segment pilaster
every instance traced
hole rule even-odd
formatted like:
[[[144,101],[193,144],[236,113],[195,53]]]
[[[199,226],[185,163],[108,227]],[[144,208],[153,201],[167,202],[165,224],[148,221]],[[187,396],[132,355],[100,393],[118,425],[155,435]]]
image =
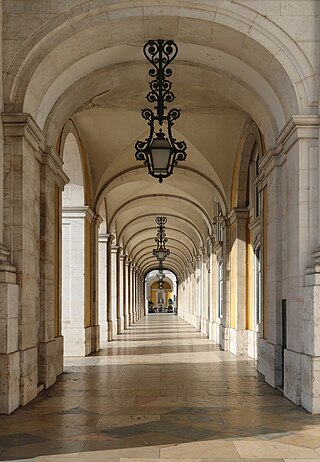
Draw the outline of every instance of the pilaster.
[[[131,317],[129,314],[130,305],[129,301],[130,293],[130,262],[128,258],[128,256],[125,257],[124,268],[124,328],[127,329],[130,325]]]
[[[99,311],[100,333],[100,337],[101,341],[107,341],[108,337],[107,332],[108,332],[107,325],[107,247],[109,234],[103,233],[99,233],[98,239],[99,241]]]
[[[113,335],[114,329],[115,320],[113,316],[112,307],[112,286],[111,288],[112,282],[112,274],[111,255],[112,241],[114,240],[114,236],[111,234],[106,234],[107,242],[107,321],[108,341],[112,341],[114,337]]]
[[[18,310],[19,328],[17,333],[17,324],[8,318],[7,326],[10,326],[10,337],[14,338],[19,344],[14,348],[21,353],[14,355],[14,366],[18,372],[14,372],[13,376],[19,375],[20,385],[9,383],[5,378],[5,387],[11,394],[3,408],[3,412],[10,412],[20,404],[24,405],[33,399],[37,394],[39,377],[38,362],[38,350],[40,319],[40,256],[41,234],[41,170],[42,154],[45,149],[43,134],[29,114],[2,114],[4,141],[4,174],[3,189],[6,200],[4,204],[4,214],[3,241],[9,252],[7,261],[16,267],[17,281],[19,285],[19,299]],[[17,297],[17,289],[9,286],[2,286],[3,292],[10,291],[13,298]],[[8,358],[2,357],[7,368],[5,374],[13,367],[13,362]],[[19,387],[20,397],[17,397],[17,387]],[[9,279],[13,282],[12,275],[8,275]],[[30,213],[30,204],[32,204],[32,213]],[[4,307],[4,316],[7,309]]]
[[[111,245],[111,287],[112,319],[116,321],[113,324],[113,339],[121,332],[121,321],[119,307],[119,255],[120,247],[117,245]]]
[[[236,354],[247,354],[248,348],[248,343],[246,327],[246,312],[247,296],[246,292],[247,264],[247,240],[248,218],[248,208],[234,208],[229,216],[230,227],[231,271],[231,276],[230,281],[231,289],[230,318],[229,345],[230,351]]]
[[[95,216],[91,208],[87,206],[77,207],[64,207],[62,211],[63,237],[63,276],[62,285],[63,295],[62,300],[63,304],[62,315],[62,330],[64,338],[65,356],[84,356],[88,354],[92,351],[92,294],[92,281],[91,277],[92,265],[91,230],[92,222]]]

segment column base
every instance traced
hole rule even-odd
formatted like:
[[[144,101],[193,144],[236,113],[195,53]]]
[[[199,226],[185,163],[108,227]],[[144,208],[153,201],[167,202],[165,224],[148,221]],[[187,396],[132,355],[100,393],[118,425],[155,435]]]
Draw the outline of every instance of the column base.
[[[112,320],[108,320],[107,322],[108,336],[107,334],[108,341],[112,341],[113,339],[113,322]]]
[[[240,330],[233,328],[229,328],[229,351],[236,355],[247,355],[248,351],[248,331],[246,330]]]
[[[90,353],[99,351],[100,349],[100,325],[90,326],[91,332],[91,349]]]
[[[93,352],[99,351],[100,346],[100,326],[96,326],[82,327],[64,327],[63,331],[64,345],[64,356],[86,356]]]
[[[258,359],[257,367],[258,371],[265,376],[265,380],[268,384],[275,388],[282,384],[282,349],[281,345],[275,345],[262,338],[258,338],[257,345],[257,361]]]
[[[201,327],[200,329],[201,333],[209,337],[209,322],[206,318],[202,318],[201,316],[200,323]]]
[[[20,352],[16,351],[8,354],[0,354],[0,414],[9,414],[19,407],[20,403]]]
[[[210,321],[209,326],[209,339],[216,343],[220,345],[220,347],[224,350],[228,350],[229,348],[229,336],[228,329],[226,328],[220,323],[214,321]]]
[[[118,317],[117,320],[117,335],[121,335],[122,331],[122,325],[121,327],[122,321],[121,317]]]
[[[43,384],[46,389],[56,382],[57,377],[63,372],[63,337],[59,336],[50,341],[40,343],[39,347],[40,351],[39,378],[39,383]]]
[[[36,346],[31,348],[27,349],[20,352],[20,404],[23,406],[30,402],[37,396],[38,392],[38,350]]]
[[[312,414],[320,414],[320,357],[316,355],[316,357],[303,354],[301,356],[301,405]]]
[[[284,352],[284,395],[291,401],[295,404],[300,405],[301,403],[301,383],[302,363],[302,356],[307,356],[287,349]],[[310,380],[311,374],[307,377],[305,377],[306,380]],[[309,363],[305,360],[305,367]],[[308,369],[308,367],[305,368]]]

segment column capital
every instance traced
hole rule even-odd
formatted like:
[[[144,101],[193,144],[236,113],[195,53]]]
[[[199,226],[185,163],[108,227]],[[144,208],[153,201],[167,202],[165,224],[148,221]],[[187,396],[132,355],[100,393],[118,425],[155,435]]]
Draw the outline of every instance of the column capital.
[[[248,218],[249,214],[248,208],[246,207],[242,208],[238,207],[232,209],[229,215],[230,224],[234,223],[236,221],[241,220],[245,220]]]
[[[87,220],[91,223],[95,216],[95,215],[91,207],[87,206],[79,206],[77,207],[63,207],[62,210],[62,216],[63,218],[74,219],[78,218],[76,219],[82,218]]]
[[[124,262],[126,261],[126,255],[124,254],[120,254],[120,260]]]
[[[125,265],[129,267],[131,263],[131,262],[126,254],[125,259]]]
[[[115,254],[116,254],[120,251],[121,247],[119,245],[113,244],[111,246],[111,252]]]
[[[58,181],[58,185],[62,191],[65,185],[70,181],[68,177],[63,170],[63,163],[62,159],[54,149],[50,146],[46,146],[42,153],[42,164],[48,166],[55,176]]]
[[[45,151],[45,139],[44,134],[31,115],[27,113],[2,113],[2,119],[4,130],[4,136],[13,137],[24,137],[36,151],[41,144],[42,151]],[[39,152],[39,160],[41,160],[40,150]]]
[[[104,243],[112,242],[112,241],[114,238],[114,236],[109,233],[99,233],[98,236],[99,242]]]
[[[95,220],[97,222],[98,226],[99,227],[103,221],[103,219],[99,214],[95,214],[93,218],[93,220]]]

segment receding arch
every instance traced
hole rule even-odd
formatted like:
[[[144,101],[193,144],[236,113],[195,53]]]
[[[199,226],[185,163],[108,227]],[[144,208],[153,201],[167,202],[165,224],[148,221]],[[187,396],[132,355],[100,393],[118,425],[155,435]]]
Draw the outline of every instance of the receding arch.
[[[115,211],[110,219],[110,228],[111,230],[118,214],[123,211],[124,208],[138,201],[142,201],[147,199],[151,199],[156,197],[164,199],[174,199],[178,201],[185,202],[190,206],[198,213],[199,213],[204,220],[209,230],[210,235],[212,232],[212,224],[210,218],[205,210],[200,205],[193,201],[180,196],[163,194],[164,195],[154,194],[150,194],[138,197],[129,200],[125,202]]]
[[[166,265],[167,269],[179,275],[183,274],[183,268],[176,261],[169,257],[167,257],[166,261]],[[154,268],[154,257],[153,260],[150,256],[150,259],[145,261],[141,267],[140,270],[142,274],[146,274],[146,272],[148,272],[150,268]]]
[[[249,166],[251,156],[254,145],[257,145],[259,153],[263,156],[264,150],[262,136],[256,124],[251,120],[246,126],[239,141],[233,177],[232,190],[231,198],[233,207],[247,207],[247,186]]]
[[[172,248],[177,249],[182,253],[186,260],[186,263],[188,260],[187,255],[190,255],[190,261],[193,257],[192,253],[191,253],[186,244],[183,243],[177,239],[170,237],[170,245],[173,241],[175,244],[175,246],[169,245],[167,247],[171,249]],[[152,246],[144,247],[140,249],[133,255],[134,250],[143,242],[145,245],[147,241],[153,241],[153,248],[155,248],[154,239],[150,237],[146,239],[135,245],[131,251],[132,258],[135,262],[135,259],[140,253],[148,248],[148,249],[152,248]],[[178,243],[186,250],[185,254],[179,247],[178,248],[176,243]]]
[[[197,250],[197,248],[195,244],[188,234],[177,228],[167,227],[165,228],[170,231],[171,230],[179,233],[190,242],[195,254],[196,254]],[[126,245],[125,249],[127,249],[129,243],[133,238],[138,236],[141,232],[140,230],[139,232],[138,232],[131,236],[130,237],[127,242]],[[154,228],[151,228],[151,230],[154,230]]]
[[[295,113],[299,109],[314,104],[313,83],[315,73],[307,58],[297,44],[282,30],[267,18],[243,5],[230,3],[231,8],[225,8],[219,5],[204,5],[203,9],[196,9],[181,1],[178,16],[176,5],[166,6],[167,16],[177,21],[180,15],[194,19],[194,25],[201,31],[201,23],[208,22],[209,13],[215,13],[211,22],[216,25],[212,40],[213,44],[218,43],[222,51],[227,48],[229,53],[236,53],[231,44],[224,44],[221,39],[227,29],[232,29],[238,38],[237,45],[245,40],[252,42],[260,53],[264,51],[276,55],[273,65],[277,63],[282,80],[272,82],[280,95],[283,80],[292,94],[290,105],[291,113]],[[5,92],[7,101],[13,102],[16,111],[21,111],[25,100],[28,84],[32,79],[39,64],[39,55],[49,55],[52,50],[66,47],[65,41],[74,34],[74,30],[71,24],[76,23],[83,49],[79,48],[73,55],[77,60],[86,55],[88,46],[84,38],[89,28],[89,23],[86,14],[86,8],[81,5],[68,10],[67,21],[65,13],[59,15],[38,29],[24,44],[16,54],[6,73],[5,80]],[[96,48],[100,49],[110,46],[112,38],[114,45],[122,43],[115,33],[111,34],[111,28],[107,34],[104,23],[112,18],[113,14],[117,14],[118,19],[126,17],[143,27],[143,15],[153,24],[155,17],[159,18],[160,6],[143,5],[143,9],[119,5],[112,11],[107,7],[103,6],[96,0],[92,0],[86,4],[90,6],[90,18],[96,17],[96,24],[92,31],[97,37]],[[130,39],[144,40],[143,30],[139,30],[134,38],[131,33]],[[237,22],[234,21],[233,12],[235,8],[237,12]],[[96,34],[103,27],[105,32],[103,36]],[[199,32],[196,38],[204,45],[204,39],[199,37]],[[128,33],[123,22],[122,34]],[[240,57],[247,60],[251,65],[250,56]],[[173,38],[179,39],[179,35],[176,31]],[[268,74],[272,73],[271,63],[265,63],[271,68]],[[42,45],[37,50],[36,46],[40,41]],[[61,69],[55,69],[56,74],[61,73]],[[275,53],[278,49],[283,53]],[[154,27],[155,33],[159,28]],[[246,25],[250,22],[250,28]]]
[[[199,228],[190,220],[185,217],[183,217],[169,213],[166,213],[166,217],[171,217],[179,221],[180,220],[189,224],[196,232],[198,236],[200,241],[203,243],[203,241]],[[118,236],[118,240],[120,241],[123,233],[125,230],[137,221],[142,220],[149,217],[155,217],[158,215],[155,213],[151,213],[149,214],[144,214],[139,216],[125,224],[125,225],[119,232]]]
[[[68,138],[69,140],[71,135],[75,141],[79,155],[80,162],[81,168],[81,174],[83,178],[84,196],[84,205],[92,206],[92,192],[90,176],[90,170],[87,156],[86,156],[80,136],[76,126],[72,120],[68,120],[64,127],[58,142],[57,151],[63,160],[65,149],[65,145]]]

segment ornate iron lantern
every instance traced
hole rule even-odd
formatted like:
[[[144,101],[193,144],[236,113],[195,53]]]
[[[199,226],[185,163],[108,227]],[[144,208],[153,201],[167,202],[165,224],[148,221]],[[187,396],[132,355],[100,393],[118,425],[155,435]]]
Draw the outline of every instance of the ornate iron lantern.
[[[185,141],[178,141],[173,137],[172,130],[175,121],[180,117],[181,111],[180,109],[173,108],[165,115],[166,106],[164,104],[173,102],[175,96],[171,89],[173,83],[167,79],[172,76],[172,70],[168,67],[176,56],[178,52],[178,46],[171,40],[164,41],[165,40],[150,40],[144,46],[143,51],[146,58],[154,66],[149,70],[149,74],[152,79],[149,84],[150,90],[145,98],[151,103],[156,103],[155,112],[151,108],[146,108],[141,110],[142,117],[147,121],[150,128],[149,137],[142,141],[137,141],[135,145],[136,152],[135,154],[136,160],[143,161],[148,168],[149,174],[158,179],[161,184],[163,179],[169,177],[173,172],[173,168],[178,162],[186,160],[186,145]]]
[[[157,236],[155,240],[157,244],[157,248],[153,250],[153,254],[158,260],[161,264],[170,253],[170,250],[166,248],[165,244],[167,240],[165,232],[165,224],[168,220],[164,217],[157,217],[155,221],[158,225],[157,230]]]

